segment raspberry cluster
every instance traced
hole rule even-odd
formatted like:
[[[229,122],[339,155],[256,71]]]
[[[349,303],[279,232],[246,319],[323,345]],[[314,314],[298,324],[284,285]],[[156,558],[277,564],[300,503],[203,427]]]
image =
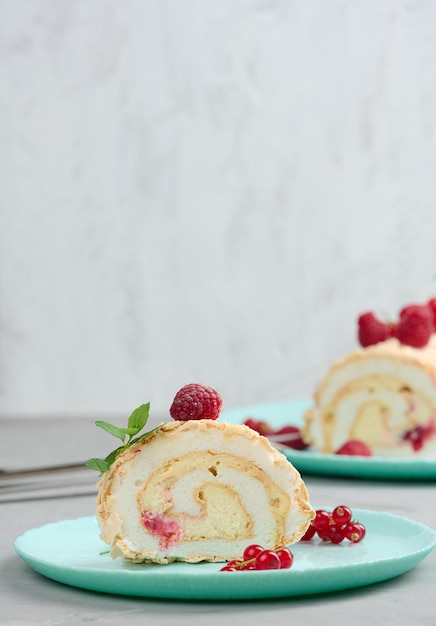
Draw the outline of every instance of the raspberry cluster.
[[[274,430],[268,422],[264,420],[257,420],[253,418],[248,418],[242,423],[251,428],[260,434],[268,438],[271,442],[280,446],[288,447],[300,450],[306,449],[309,445],[302,439],[300,428],[293,425],[287,425],[276,430]]]
[[[239,571],[262,570],[267,570],[288,569],[292,566],[294,558],[292,553],[288,547],[281,547],[274,550],[268,550],[257,544],[250,544],[244,551],[242,559],[236,559],[229,561],[226,565],[222,567],[220,571]]]
[[[312,521],[301,541],[311,541],[316,535],[324,541],[338,544],[346,539],[353,543],[357,543],[363,540],[366,534],[366,529],[364,525],[353,519],[352,511],[348,506],[342,505],[338,505],[330,512],[324,509],[317,509],[315,517]]]
[[[427,345],[433,333],[436,332],[436,298],[432,298],[425,304],[411,304],[403,307],[399,313],[398,320],[394,322],[386,322],[380,319],[371,311],[365,312],[358,317],[358,339],[361,346],[365,347],[382,342],[392,337],[397,338],[400,343],[417,348],[422,348]]]

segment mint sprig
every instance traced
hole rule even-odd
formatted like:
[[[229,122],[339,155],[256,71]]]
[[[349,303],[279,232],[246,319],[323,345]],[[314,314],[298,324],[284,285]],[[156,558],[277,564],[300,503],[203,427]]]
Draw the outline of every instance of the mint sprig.
[[[111,465],[120,453],[127,449],[139,440],[155,431],[158,427],[137,437],[138,433],[143,429],[147,422],[149,417],[150,403],[146,403],[135,409],[129,417],[127,427],[123,428],[116,426],[105,421],[99,420],[94,423],[109,434],[121,440],[123,444],[108,454],[104,459],[94,458],[89,459],[86,463],[87,467],[98,471],[101,475],[110,468]]]

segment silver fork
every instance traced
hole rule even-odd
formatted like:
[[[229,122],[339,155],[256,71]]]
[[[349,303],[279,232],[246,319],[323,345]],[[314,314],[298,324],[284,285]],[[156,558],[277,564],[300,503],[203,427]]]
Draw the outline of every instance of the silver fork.
[[[96,493],[96,473],[83,463],[74,463],[14,470],[0,470],[0,503],[13,502],[46,498],[61,497],[69,497],[75,495],[85,495]]]

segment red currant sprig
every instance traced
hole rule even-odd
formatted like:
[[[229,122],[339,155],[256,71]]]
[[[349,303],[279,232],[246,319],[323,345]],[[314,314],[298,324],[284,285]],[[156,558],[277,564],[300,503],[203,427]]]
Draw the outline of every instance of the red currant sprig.
[[[364,525],[353,519],[352,510],[347,506],[343,505],[339,505],[330,512],[323,509],[316,510],[316,514],[301,541],[309,541],[316,535],[325,541],[329,541],[334,544],[340,544],[345,538],[353,543],[358,543],[365,537],[366,529]]]
[[[292,566],[294,557],[291,551],[286,547],[280,547],[273,550],[268,550],[257,544],[250,544],[244,551],[242,560],[236,559],[229,561],[226,565],[222,567],[220,571],[235,571],[284,569],[288,569]]]

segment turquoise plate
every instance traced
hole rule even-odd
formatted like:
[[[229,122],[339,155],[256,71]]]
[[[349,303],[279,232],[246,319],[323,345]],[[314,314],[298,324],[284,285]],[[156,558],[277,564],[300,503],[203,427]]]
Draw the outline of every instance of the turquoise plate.
[[[301,473],[310,474],[356,477],[376,479],[403,480],[436,480],[436,460],[423,458],[414,459],[375,457],[361,457],[318,453],[310,450],[299,451],[281,447],[281,451]],[[233,423],[241,424],[249,417],[266,420],[275,428],[287,425],[301,426],[303,422],[303,413],[312,406],[311,400],[301,399],[286,402],[256,405],[238,408],[222,412],[220,419]]]
[[[93,516],[54,523],[27,531],[15,541],[15,550],[34,570],[51,579],[72,586],[105,593],[161,598],[196,600],[238,600],[296,596],[340,590],[372,584],[401,575],[415,567],[436,546],[436,533],[428,527],[403,517],[385,513],[355,509],[354,514],[367,528],[366,538],[359,544],[343,543],[335,545],[315,539],[310,542],[301,542],[293,546],[294,564],[290,570],[233,572],[221,572],[218,563],[191,564],[177,563],[168,565],[130,564],[100,553],[108,548],[99,538],[98,524]]]

